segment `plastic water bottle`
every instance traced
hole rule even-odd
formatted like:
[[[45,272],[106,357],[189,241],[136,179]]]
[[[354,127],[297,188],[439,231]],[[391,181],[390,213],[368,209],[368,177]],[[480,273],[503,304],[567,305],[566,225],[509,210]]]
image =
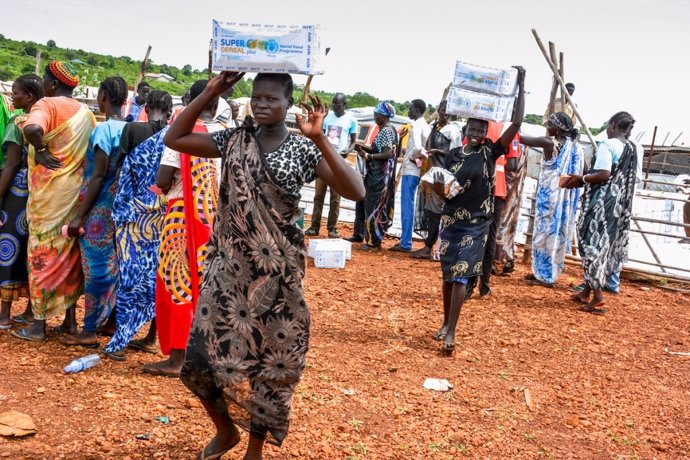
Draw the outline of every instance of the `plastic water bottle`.
[[[100,358],[98,354],[92,354],[74,360],[68,365],[64,368],[64,373],[77,373],[85,370],[95,366],[100,363]]]

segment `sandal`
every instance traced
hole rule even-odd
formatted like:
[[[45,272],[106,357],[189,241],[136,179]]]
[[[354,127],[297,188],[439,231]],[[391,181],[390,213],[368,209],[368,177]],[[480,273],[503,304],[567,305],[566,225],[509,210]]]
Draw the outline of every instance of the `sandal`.
[[[160,351],[159,347],[155,345],[148,345],[145,341],[140,339],[136,339],[131,341],[128,345],[129,348],[139,351],[152,354],[158,354]]]
[[[27,328],[23,328],[25,329],[15,330],[11,331],[10,334],[15,337],[24,340],[34,342],[43,342],[47,339],[45,338],[40,338],[33,336],[28,335],[27,330]]]
[[[222,451],[207,456],[206,457],[204,453],[206,448],[205,448],[196,456],[197,460],[218,460],[224,455],[238,444],[240,439],[238,435],[238,441],[233,444]]]
[[[12,322],[7,322],[9,323],[0,324],[0,330],[8,330],[12,328]]]
[[[179,373],[163,371],[157,367],[149,366],[145,366],[142,368],[142,372],[154,376],[161,376],[166,377],[177,378],[181,375]],[[212,457],[205,457],[208,459]],[[220,458],[218,457],[214,457],[212,458]]]
[[[12,317],[12,321],[16,323],[23,324],[33,324],[34,320],[29,321],[26,316],[23,313]]]
[[[102,354],[111,359],[115,361],[125,361],[126,359],[126,355],[125,357],[124,352],[121,354],[117,354],[120,352],[113,352],[102,350]]]
[[[67,329],[62,325],[59,325],[52,328],[52,332],[56,334],[61,334],[72,335],[77,333],[79,329],[75,328],[74,332]]]
[[[602,315],[607,314],[608,310],[604,308],[597,308],[605,305],[605,303],[603,302],[601,302],[594,306],[585,305],[580,307],[579,311],[585,312],[597,315]]]

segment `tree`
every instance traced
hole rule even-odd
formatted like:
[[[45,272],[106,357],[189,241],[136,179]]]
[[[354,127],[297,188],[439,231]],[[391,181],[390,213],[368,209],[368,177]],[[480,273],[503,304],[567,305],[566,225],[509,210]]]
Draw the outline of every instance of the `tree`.
[[[89,65],[94,66],[98,65],[98,60],[96,56],[94,55],[89,55],[86,61]]]
[[[51,39],[52,40],[48,40],[46,45],[47,45],[48,48],[55,48],[57,46],[55,41]]]
[[[186,76],[191,76],[192,74],[192,66],[188,64],[186,64],[182,69],[182,73]]]
[[[533,114],[528,114],[523,118],[523,122],[525,123],[538,125],[542,125],[542,117],[541,115]]]
[[[36,55],[37,50],[36,46],[30,45],[28,45],[24,47],[25,54],[32,57]]]
[[[374,106],[379,102],[377,98],[365,92],[357,92],[348,98],[348,106],[351,108]]]

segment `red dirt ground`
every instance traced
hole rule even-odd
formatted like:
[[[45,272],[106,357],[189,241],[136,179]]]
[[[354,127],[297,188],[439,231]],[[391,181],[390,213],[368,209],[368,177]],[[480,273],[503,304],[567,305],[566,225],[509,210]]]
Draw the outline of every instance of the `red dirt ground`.
[[[690,351],[690,309],[687,295],[648,285],[624,282],[622,294],[608,297],[609,314],[601,317],[579,312],[569,298],[568,284],[578,284],[580,269],[569,265],[554,289],[529,286],[522,279],[529,267],[519,264],[511,277],[494,277],[494,295],[486,300],[470,300],[462,310],[455,356],[446,358],[438,353],[440,343],[430,339],[441,320],[440,269],[434,261],[417,261],[385,251],[374,255],[356,251],[344,270],[315,269],[310,261],[305,286],[312,313],[312,338],[306,371],[294,397],[292,428],[282,448],[267,447],[265,459],[344,459],[575,458],[641,458],[676,459],[690,456],[690,358],[667,354],[663,350]],[[60,371],[65,364],[89,351],[62,347],[53,334],[45,344],[22,343],[5,332],[0,335],[0,355],[4,359],[0,382],[0,411],[16,410],[33,416],[39,432],[33,437],[14,440],[0,438],[0,458],[40,459],[192,459],[212,436],[211,424],[197,402],[179,381],[142,375],[141,365],[159,358],[132,351],[124,364],[106,360],[96,368],[69,377]],[[448,393],[435,393],[421,388],[426,377],[446,378],[456,387]],[[225,459],[240,459],[248,437],[244,434],[242,444]],[[525,387],[533,400],[532,411],[525,402]],[[170,417],[167,425],[155,419],[160,416]],[[137,440],[139,434],[150,434],[150,440]]]

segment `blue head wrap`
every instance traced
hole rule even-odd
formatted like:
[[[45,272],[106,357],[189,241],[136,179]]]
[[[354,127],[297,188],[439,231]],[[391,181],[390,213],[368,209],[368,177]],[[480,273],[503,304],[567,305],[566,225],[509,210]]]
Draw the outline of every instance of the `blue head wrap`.
[[[381,102],[375,107],[374,112],[375,114],[379,114],[392,118],[395,116],[395,109],[390,103],[386,102]]]

